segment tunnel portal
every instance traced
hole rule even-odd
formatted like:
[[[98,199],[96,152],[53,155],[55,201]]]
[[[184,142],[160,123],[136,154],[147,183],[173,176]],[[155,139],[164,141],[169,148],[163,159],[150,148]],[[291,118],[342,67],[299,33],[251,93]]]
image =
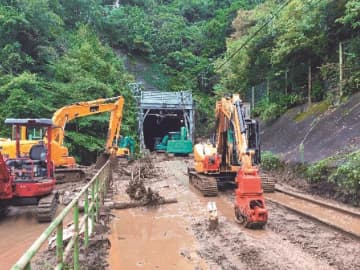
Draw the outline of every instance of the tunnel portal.
[[[138,126],[139,130],[140,146],[141,151],[147,149],[153,152],[155,145],[155,143],[160,141],[168,132],[179,131],[182,126],[186,127],[188,131],[189,140],[194,140],[194,106],[191,91],[172,92],[150,91],[139,91],[137,99],[138,99],[139,109]]]
[[[169,132],[176,131],[180,131],[180,127],[184,125],[184,119],[182,111],[171,111],[167,112],[156,110],[152,110],[148,115],[144,121],[143,127],[144,137],[144,143],[146,148],[153,152],[156,142],[160,142],[163,137]]]

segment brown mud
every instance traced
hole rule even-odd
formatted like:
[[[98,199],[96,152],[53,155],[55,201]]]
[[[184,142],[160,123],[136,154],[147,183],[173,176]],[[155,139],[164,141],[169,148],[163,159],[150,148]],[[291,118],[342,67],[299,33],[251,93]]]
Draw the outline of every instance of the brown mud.
[[[35,211],[34,207],[26,207],[20,208],[16,208],[11,208],[8,216],[0,220],[0,270],[6,270],[11,268],[11,267],[21,256],[39,236],[48,225],[44,223],[38,223],[35,216]]]
[[[337,202],[358,207],[360,206],[360,197],[356,194],[351,194],[345,191],[335,183],[328,182],[323,180],[315,183],[312,183],[306,180],[304,176],[304,166],[298,164],[296,165],[286,164],[284,168],[273,171],[266,171],[265,174],[276,179],[277,186],[283,186],[287,189],[293,189],[298,192],[309,194],[323,200],[337,201]]]
[[[159,174],[147,179],[143,184],[159,192],[161,196],[178,198],[178,204],[113,211],[115,217],[111,224],[110,240],[112,244],[108,261],[110,265],[109,269],[360,269],[360,261],[355,250],[360,250],[360,241],[310,219],[298,215],[267,200],[270,215],[268,223],[264,230],[254,230],[246,229],[234,221],[233,204],[233,191],[221,192],[217,198],[204,198],[192,187],[188,185],[187,166],[192,160],[174,158],[168,161],[154,155],[153,159]],[[219,218],[219,227],[213,231],[208,230],[208,220],[207,205],[208,201],[214,201],[217,206]],[[129,177],[121,173],[116,181],[117,199],[129,200],[125,191]]]
[[[343,229],[344,230],[359,237],[360,239],[360,217],[352,215],[349,213],[345,213],[339,210],[334,209],[321,205],[298,198],[279,192],[274,192],[276,193],[266,194],[267,199],[278,204],[285,205],[290,208],[310,216],[334,227]]]
[[[82,248],[80,269],[194,269],[198,270],[237,269],[248,269],[252,270],[265,269],[360,269],[360,258],[358,254],[360,247],[360,241],[314,220],[301,216],[266,199],[266,205],[269,212],[268,223],[263,230],[253,230],[245,228],[235,222],[233,208],[234,195],[232,190],[221,192],[216,198],[202,197],[200,193],[188,184],[187,167],[193,161],[185,158],[175,158],[169,159],[159,156],[152,156],[147,160],[141,160],[128,164],[123,163],[118,165],[114,174],[111,190],[114,195],[112,200],[124,202],[132,201],[126,191],[130,180],[136,178],[136,171],[142,180],[145,191],[149,188],[163,198],[176,198],[178,203],[162,205],[147,205],[142,207],[119,210],[112,210],[111,214],[103,210],[103,214],[90,243],[90,248],[86,251]],[[208,230],[209,226],[207,204],[210,200],[217,204],[219,220],[219,227],[212,231]],[[33,269],[46,269],[44,264],[54,260],[54,249],[41,254]],[[0,229],[8,243],[13,243],[11,229],[7,232]],[[33,237],[43,229],[35,226],[27,226],[34,231]],[[4,254],[7,247],[2,239],[0,246]],[[22,241],[20,236],[14,241]]]
[[[5,270],[10,269],[23,254],[40,235],[48,226],[51,223],[38,223],[35,214],[36,210],[36,206],[20,206],[14,207],[10,206],[8,215],[0,219],[0,270]],[[81,189],[86,182],[71,182],[57,185],[55,190],[59,192],[59,203],[57,211],[57,214],[72,200]],[[96,170],[94,167],[89,167],[85,170],[89,179],[95,174]],[[65,219],[65,224],[71,221],[72,217],[71,215]],[[46,250],[46,245],[42,248]]]
[[[110,265],[109,269],[207,269],[206,263],[196,254],[197,247],[192,235],[189,222],[183,217],[188,214],[189,205],[185,197],[190,193],[186,188],[186,183],[179,183],[175,177],[167,178],[161,164],[161,158],[155,168],[153,162],[142,160],[132,168],[128,168],[128,171],[136,171],[140,169],[142,173],[141,179],[145,180],[141,184],[141,190],[146,190],[150,189],[159,192],[161,197],[176,197],[180,203],[157,206],[148,206],[141,208],[137,208],[122,210],[113,210],[114,217],[111,224],[111,232],[109,238],[111,243],[111,247],[108,261]],[[131,176],[125,174],[121,174],[121,169],[118,175],[114,174],[114,185],[117,192],[116,201],[129,201],[130,199],[126,192]],[[130,193],[133,198],[133,193]]]

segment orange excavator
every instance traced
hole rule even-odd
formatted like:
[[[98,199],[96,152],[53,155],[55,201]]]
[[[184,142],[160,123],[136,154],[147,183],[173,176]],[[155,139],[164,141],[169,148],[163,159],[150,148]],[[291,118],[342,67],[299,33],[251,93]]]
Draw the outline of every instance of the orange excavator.
[[[216,196],[220,186],[231,183],[236,185],[235,196],[235,216],[238,222],[243,224],[249,228],[261,228],[266,224],[268,216],[263,195],[262,185],[257,166],[260,161],[260,151],[259,126],[257,121],[245,117],[245,111],[239,95],[235,94],[224,97],[216,103],[216,143],[215,147],[210,143],[194,145],[194,168],[189,168],[189,178],[190,184],[194,185],[204,196]]]
[[[56,168],[55,171],[57,183],[72,181],[78,181],[82,179],[85,174],[83,170],[77,165],[74,157],[70,156],[67,147],[64,146],[65,128],[68,122],[77,118],[83,117],[106,112],[110,112],[110,118],[105,150],[108,154],[120,155],[128,149],[120,149],[116,146],[119,139],[123,112],[124,98],[121,96],[111,98],[100,99],[84,102],[78,102],[61,108],[54,113],[52,120],[54,126],[52,129],[52,146],[51,159]],[[28,140],[29,131],[32,127],[25,129],[21,128],[20,133],[21,156],[28,156],[32,146],[37,144],[41,145],[47,143],[47,134],[45,134],[41,140]],[[2,154],[8,158],[15,158],[16,154],[16,145],[14,140],[0,142],[0,150]]]

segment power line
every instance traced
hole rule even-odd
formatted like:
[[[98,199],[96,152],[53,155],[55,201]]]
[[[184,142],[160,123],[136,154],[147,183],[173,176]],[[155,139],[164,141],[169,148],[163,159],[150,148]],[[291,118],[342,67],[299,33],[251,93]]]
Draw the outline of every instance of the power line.
[[[221,65],[214,69],[214,71],[218,71],[237,54],[262,30],[279,14],[281,10],[285,8],[292,0],[288,0],[284,2],[283,3],[274,14],[272,14],[270,18],[257,30],[241,45],[238,49],[229,56],[229,58],[224,61]]]
[[[271,14],[271,17],[257,30],[236,50],[233,54],[231,54],[229,58],[225,60],[224,61],[221,65],[213,69],[213,73],[219,70],[227,63],[238,53],[262,30],[281,12],[292,0],[285,0],[281,5],[275,13]],[[311,0],[304,2],[307,4],[309,9],[322,0],[314,0],[314,2]],[[201,75],[202,82],[204,80],[204,76],[205,72],[201,72],[201,74],[197,75],[194,79],[199,79]],[[208,71],[211,64],[210,63],[207,67],[207,71]]]

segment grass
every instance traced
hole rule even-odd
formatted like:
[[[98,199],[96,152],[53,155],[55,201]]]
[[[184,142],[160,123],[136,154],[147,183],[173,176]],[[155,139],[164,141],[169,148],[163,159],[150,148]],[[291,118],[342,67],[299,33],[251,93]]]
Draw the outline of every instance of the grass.
[[[307,110],[298,114],[294,117],[294,121],[298,123],[301,122],[314,115],[322,114],[322,113],[326,112],[329,107],[329,103],[326,101],[321,101],[323,102],[316,103],[307,108]]]

